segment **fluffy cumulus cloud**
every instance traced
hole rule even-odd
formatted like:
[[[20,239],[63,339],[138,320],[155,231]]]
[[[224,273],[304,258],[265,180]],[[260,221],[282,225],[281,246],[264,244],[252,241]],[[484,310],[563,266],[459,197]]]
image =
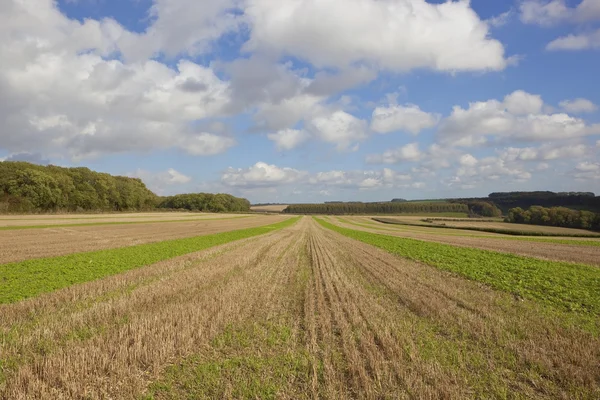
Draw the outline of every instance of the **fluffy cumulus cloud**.
[[[596,20],[600,20],[600,3],[596,0],[583,0],[575,7],[570,7],[565,0],[525,0],[520,4],[521,20],[525,23],[536,24],[546,26],[562,22],[583,22]]]
[[[134,33],[121,30],[115,35],[116,44],[127,60],[144,60],[158,54],[163,54],[171,58],[182,54],[193,56],[207,52],[211,49],[213,42],[224,34],[237,31],[244,19],[234,10],[242,4],[240,0],[206,0],[200,1],[178,0],[153,0],[153,4],[149,11],[150,25],[143,33]]]
[[[230,100],[229,84],[219,79],[210,68],[187,61],[179,61],[173,68],[156,61],[148,60],[130,64],[109,57],[118,47],[118,39],[125,30],[113,20],[79,22],[67,18],[58,11],[54,2],[47,0],[34,2],[9,0],[3,3],[0,15],[0,37],[12,39],[0,45],[0,123],[5,133],[0,138],[0,146],[13,152],[32,151],[65,151],[75,159],[118,152],[137,151],[176,147],[195,155],[217,154],[234,145],[233,139],[220,137],[208,132],[197,133],[190,127],[191,121],[223,115],[223,110]]]
[[[578,34],[572,34],[558,38],[549,43],[546,48],[549,50],[570,50],[572,51],[590,49],[600,49],[600,29],[594,31]]]
[[[393,71],[405,71],[415,68],[428,68],[444,71],[501,70],[507,66],[503,45],[489,36],[489,25],[480,19],[467,1],[449,2],[434,4],[421,0],[309,0],[305,1],[289,0],[274,1],[268,0],[249,0],[245,13],[251,27],[250,41],[244,46],[248,50],[292,55],[308,61],[318,67],[335,67],[343,69],[358,63],[362,63]]]
[[[328,114],[317,116],[308,121],[306,128],[313,136],[325,142],[334,144],[339,151],[350,150],[356,150],[359,142],[367,138],[368,134],[368,129],[367,122],[356,117],[344,111],[339,110]]]
[[[310,134],[303,130],[288,129],[284,129],[279,131],[275,133],[268,134],[268,138],[275,143],[278,150],[290,150],[300,145],[305,142],[310,138]]]
[[[420,160],[423,156],[422,152],[420,151],[418,143],[412,143],[393,149],[387,150],[381,154],[376,154],[368,155],[366,159],[367,163],[374,164],[395,164],[403,162],[412,162]]]
[[[462,189],[470,189],[484,185],[492,181],[499,181],[511,183],[520,183],[525,182],[531,179],[532,175],[527,169],[520,165],[508,162],[498,157],[486,157],[479,160],[472,156],[461,158],[460,166],[455,170],[453,175],[447,181],[448,186],[456,186]]]
[[[571,175],[576,179],[580,181],[587,182],[591,180],[600,180],[600,163],[596,162],[588,162],[584,162],[578,163]]]
[[[396,105],[390,105],[386,107],[376,107],[372,114],[371,128],[374,132],[381,133],[386,133],[398,131],[408,132],[415,135],[428,128],[434,127],[439,120],[439,116],[434,114],[425,112],[415,105],[408,105],[404,106]]]
[[[301,171],[291,168],[281,168],[275,165],[271,165],[263,162],[258,162],[252,166],[247,168],[229,168],[221,175],[221,182],[227,186],[246,188],[255,188],[279,186],[286,184],[291,184],[299,181],[307,176],[306,171]]]
[[[230,188],[239,190],[243,193],[251,192],[259,189],[273,192],[280,189],[291,188],[296,192],[331,193],[341,190],[370,190],[374,189],[420,187],[424,184],[420,182],[414,182],[410,174],[386,168],[379,170],[349,171],[335,170],[311,173],[293,168],[275,166],[263,162],[259,162],[247,168],[229,168],[221,174],[221,183]]]
[[[577,98],[579,99],[561,101],[559,104],[562,109],[568,112],[576,114],[581,113],[590,113],[594,112],[599,108],[594,103],[589,100],[582,98]]]
[[[590,147],[583,144],[548,143],[538,147],[523,147],[521,148],[509,147],[502,150],[499,157],[503,160],[508,161],[545,161],[561,159],[579,159],[589,154],[590,154]]]
[[[584,24],[586,31],[576,34],[570,34],[556,39],[547,44],[546,48],[551,51],[564,50],[570,50],[570,51],[600,48],[600,30],[590,30],[586,25],[593,21],[600,21],[600,2],[596,0],[583,0],[575,7],[570,7],[565,0],[525,0],[520,4],[521,18],[521,22],[546,26],[550,26],[562,23]]]
[[[571,139],[600,133],[600,125],[589,125],[583,120],[565,113],[545,113],[542,100],[539,96],[520,91],[505,96],[503,101],[493,99],[487,101],[470,103],[468,108],[464,109],[460,106],[455,106],[451,114],[441,122],[438,134],[441,141],[448,144],[460,146],[473,146],[483,144],[491,140],[502,141],[510,140],[527,141],[541,141]]]
[[[168,170],[159,172],[153,172],[142,169],[139,169],[134,172],[127,174],[132,177],[140,178],[144,181],[149,189],[160,195],[167,195],[180,190],[182,185],[189,184],[192,180],[192,178],[170,167]]]

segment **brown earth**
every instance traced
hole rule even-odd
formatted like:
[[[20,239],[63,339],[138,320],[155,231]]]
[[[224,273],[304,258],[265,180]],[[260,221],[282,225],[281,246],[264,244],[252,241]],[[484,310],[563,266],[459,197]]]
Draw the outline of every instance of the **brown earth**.
[[[572,325],[561,325],[560,315],[550,315],[535,304],[419,263],[405,260],[320,227],[308,217],[291,228],[177,258],[101,280],[79,285],[15,304],[0,306],[1,358],[6,361],[0,385],[0,399],[140,398],[145,392],[157,399],[200,398],[255,398],[274,397],[286,399],[398,398],[403,399],[532,398],[542,399],[597,398],[600,394],[600,339]]]
[[[417,224],[429,227],[433,227],[436,225],[445,225],[460,228],[471,227],[475,228],[498,229],[525,232],[540,233],[556,235],[592,235],[597,234],[600,236],[597,232],[581,229],[566,228],[560,227],[544,226],[510,223],[499,221],[494,222],[486,221],[479,221],[476,219],[469,221],[459,219],[453,220],[449,218],[437,221],[435,217],[424,217],[408,216],[400,217],[402,216],[386,217],[381,217],[382,218],[413,224]],[[423,222],[428,218],[433,222]]]
[[[335,218],[327,218],[329,222],[346,228],[400,237],[404,237],[453,245],[461,247],[470,247],[515,254],[550,260],[564,261],[594,265],[600,265],[600,247],[541,242],[542,241],[513,240],[490,236],[485,238],[454,235],[445,235],[433,233],[429,233],[425,230],[416,231],[409,229],[396,229],[394,225],[381,224],[381,227],[371,224],[363,218],[357,217],[349,217],[344,219],[366,225],[360,226],[344,223]]]
[[[149,221],[156,221],[154,222],[177,220],[204,219],[216,219],[240,217],[245,216],[241,214],[194,213],[173,212],[171,213],[144,213],[136,214],[132,213],[122,214],[94,214],[70,215],[66,216],[62,215],[46,215],[0,216],[0,227],[25,226],[57,225],[76,224],[93,224],[109,222],[111,223],[120,222],[133,222],[137,223]]]
[[[30,259],[112,248],[125,247],[140,244],[216,233],[266,225],[282,221],[289,217],[279,216],[252,216],[245,218],[210,220],[202,220],[190,222],[150,223],[126,225],[110,225],[12,230],[0,231],[0,264]]]
[[[261,212],[281,212],[289,206],[287,205],[268,205],[264,206],[252,206],[251,209],[252,211]]]

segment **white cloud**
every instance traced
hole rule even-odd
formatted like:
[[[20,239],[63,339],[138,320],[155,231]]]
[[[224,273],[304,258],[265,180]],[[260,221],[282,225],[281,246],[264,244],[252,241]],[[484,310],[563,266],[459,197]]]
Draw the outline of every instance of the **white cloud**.
[[[330,143],[335,144],[338,151],[344,151],[351,148],[355,149],[358,142],[366,139],[368,130],[366,121],[357,118],[343,111],[335,111],[332,113],[315,117],[306,123],[306,129],[315,137],[323,141]]]
[[[275,133],[268,134],[268,139],[276,143],[277,150],[290,150],[300,145],[305,142],[310,138],[310,134],[304,130],[284,129],[286,130],[281,130]]]
[[[197,155],[221,153],[236,142],[231,138],[222,138],[209,133],[195,133],[190,127],[190,122],[224,115],[226,106],[231,101],[229,84],[218,78],[211,68],[202,66],[189,61],[179,61],[173,69],[157,61],[141,61],[130,65],[110,56],[117,51],[121,39],[129,33],[111,18],[100,21],[89,19],[82,23],[66,18],[50,0],[32,2],[2,1],[0,16],[0,37],[5,39],[0,47],[0,119],[3,133],[0,137],[0,146],[11,152],[57,152],[75,159],[100,156],[109,153],[152,150],[176,147]]]
[[[590,113],[596,111],[598,108],[594,103],[589,100],[581,98],[577,98],[579,99],[561,101],[559,104],[561,108],[568,112],[576,114],[581,113]]]
[[[199,134],[190,135],[182,139],[179,143],[179,147],[180,147],[189,154],[197,156],[207,156],[220,154],[226,151],[230,148],[236,145],[236,141],[233,138],[221,136],[209,133],[201,133]]]
[[[506,96],[504,100],[504,106],[509,113],[516,115],[539,114],[541,111],[544,104],[540,95],[533,95],[521,90],[518,90]]]
[[[463,165],[457,169],[455,178],[464,184],[478,185],[490,180],[494,181],[498,181],[502,179],[510,181],[520,182],[529,180],[532,176],[530,172],[517,165],[510,165],[503,159],[495,157],[487,157],[479,160],[471,165]]]
[[[423,155],[420,150],[418,143],[411,143],[404,146],[388,150],[381,154],[375,154],[367,156],[366,163],[377,164],[394,164],[404,162],[412,162],[419,161]]]
[[[546,48],[549,50],[568,50],[573,51],[589,49],[596,49],[600,48],[600,28],[598,30],[586,33],[575,35],[571,34],[563,37],[558,38],[549,43]]]
[[[330,195],[339,190],[369,190],[389,188],[407,188],[414,184],[410,175],[387,168],[377,171],[372,170],[360,171],[351,171],[333,170],[313,173],[259,162],[249,168],[241,169],[230,168],[222,173],[221,182],[229,188],[236,188],[243,191],[254,191],[258,189],[276,191],[283,188],[292,188],[293,193],[304,193],[311,192]]]
[[[153,0],[153,5],[148,13],[152,21],[146,32],[140,33],[122,32],[117,37],[118,46],[127,60],[144,60],[158,54],[164,54],[168,57],[172,58],[180,54],[195,56],[210,51],[212,43],[226,33],[238,30],[243,21],[243,17],[232,11],[242,3],[238,0],[205,0],[201,1],[179,0]]]
[[[442,71],[503,70],[507,65],[502,44],[489,36],[489,25],[480,19],[467,1],[432,4],[422,0],[309,0],[305,1],[285,0],[274,2],[270,0],[248,0],[246,15],[251,26],[250,40],[245,46],[246,50],[270,52],[293,55],[306,60],[318,67],[334,67],[343,68],[362,62],[392,71],[405,71],[416,68],[429,68]]]
[[[272,187],[281,185],[294,183],[299,181],[307,176],[307,172],[298,170],[291,168],[281,168],[275,165],[271,165],[263,162],[258,162],[249,168],[241,169],[229,168],[221,175],[221,182],[227,186],[247,188]]]
[[[520,4],[521,17],[521,21],[525,23],[547,26],[562,22],[569,22],[576,23],[600,19],[600,3],[596,0],[582,0],[576,8],[569,7],[564,0],[525,0]]]
[[[459,146],[476,146],[487,142],[490,138],[501,139],[509,139],[525,141],[539,141],[567,139],[600,133],[600,125],[587,125],[584,120],[570,116],[564,113],[545,114],[541,110],[543,103],[539,97],[521,91],[517,91],[505,97],[504,101],[492,100],[470,103],[467,109],[455,105],[451,114],[441,122],[438,133],[443,143]]]
[[[160,195],[164,195],[171,190],[170,187],[183,185],[191,182],[192,178],[170,167],[168,170],[156,173],[141,169],[139,169],[132,173],[126,175],[142,179],[149,189]]]
[[[376,107],[372,114],[371,129],[378,133],[387,133],[397,131],[405,131],[415,135],[425,129],[430,128],[436,125],[439,119],[438,115],[433,114],[422,111],[418,106],[409,104],[405,106],[395,105],[390,105],[387,107]]]
[[[545,144],[539,147],[531,147],[519,148],[509,147],[500,152],[499,157],[506,161],[546,161],[560,159],[577,159],[587,155],[589,148],[583,144],[570,144],[555,143],[553,144]]]
[[[575,167],[575,171],[572,172],[572,175],[576,180],[581,181],[596,180],[600,179],[600,163],[588,162],[581,162]]]
[[[477,165],[478,161],[475,157],[470,154],[466,154],[462,156],[461,156],[459,160],[460,165],[468,167],[473,167]]]
[[[500,27],[506,25],[509,21],[513,15],[513,10],[510,10],[491,18],[486,21],[490,26],[495,27]]]

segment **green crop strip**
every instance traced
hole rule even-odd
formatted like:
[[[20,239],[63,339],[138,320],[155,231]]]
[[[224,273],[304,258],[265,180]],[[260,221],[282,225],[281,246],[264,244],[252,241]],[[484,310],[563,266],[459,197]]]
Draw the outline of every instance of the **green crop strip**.
[[[300,218],[296,217],[275,224],[202,236],[151,243],[128,247],[73,254],[64,256],[36,259],[0,265],[0,304],[15,302],[76,284],[94,280],[151,264],[171,258],[198,251],[237,240],[264,234],[290,226]]]
[[[360,227],[375,229],[380,229],[388,231],[403,232],[401,231],[428,233],[439,236],[468,237],[471,238],[482,238],[496,240],[507,240],[550,243],[572,245],[596,247],[600,247],[600,240],[586,240],[566,239],[552,238],[530,237],[501,236],[465,234],[434,231],[436,227],[422,226],[426,229],[414,230],[407,228],[402,228],[402,225],[396,224],[384,224],[376,222],[369,222],[361,223],[352,221],[338,217],[337,219],[343,223]]]
[[[190,219],[168,220],[135,221],[129,221],[119,222],[115,221],[103,222],[81,223],[70,224],[38,225],[8,226],[0,227],[0,230],[16,230],[33,229],[54,228],[77,227],[93,226],[114,225],[128,225],[139,224],[162,223],[191,222],[202,222],[209,221],[228,220],[235,219],[248,218],[251,216],[240,216],[236,217],[214,218],[198,218]]]
[[[393,254],[453,272],[470,279],[485,283],[496,289],[512,293],[523,298],[534,300],[560,311],[575,312],[586,316],[597,324],[600,313],[600,268],[591,266],[564,262],[556,262],[478,249],[458,247],[450,245],[370,233],[340,227],[317,218],[318,223],[324,227],[349,237],[383,249]]]

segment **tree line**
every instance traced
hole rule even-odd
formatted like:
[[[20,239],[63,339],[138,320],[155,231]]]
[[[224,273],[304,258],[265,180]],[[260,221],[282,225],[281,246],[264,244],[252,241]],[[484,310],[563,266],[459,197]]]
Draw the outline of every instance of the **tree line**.
[[[185,209],[191,211],[216,212],[244,212],[250,210],[250,203],[247,199],[235,197],[231,195],[225,194],[193,193],[195,194],[185,194],[163,197],[157,207],[160,209]]]
[[[540,225],[595,230],[600,231],[600,214],[583,210],[575,210],[563,207],[555,207],[547,208],[540,206],[533,206],[526,210],[519,207],[510,209],[506,218],[506,222],[525,224]]]
[[[147,188],[141,179],[119,176],[96,172],[84,167],[67,168],[50,165],[42,166],[25,162],[0,162],[0,213],[59,212],[100,212],[123,211],[147,211],[157,209],[183,209],[197,211],[225,212],[230,211],[249,211],[250,204],[247,200],[224,194],[213,195],[204,193],[163,197],[158,196]]]
[[[512,208],[520,207],[526,209],[532,206],[553,207],[564,207],[585,210],[595,212],[600,212],[600,197],[591,192],[562,192],[540,191],[532,191],[530,192],[495,192],[484,198],[466,198],[448,199],[448,201],[455,202],[466,202],[481,201],[491,203],[500,209],[505,215]]]
[[[389,202],[373,203],[349,202],[347,203],[300,204],[289,205],[283,212],[297,214],[396,214],[400,214],[404,213],[408,214],[425,213],[469,213],[467,204],[440,202]]]

